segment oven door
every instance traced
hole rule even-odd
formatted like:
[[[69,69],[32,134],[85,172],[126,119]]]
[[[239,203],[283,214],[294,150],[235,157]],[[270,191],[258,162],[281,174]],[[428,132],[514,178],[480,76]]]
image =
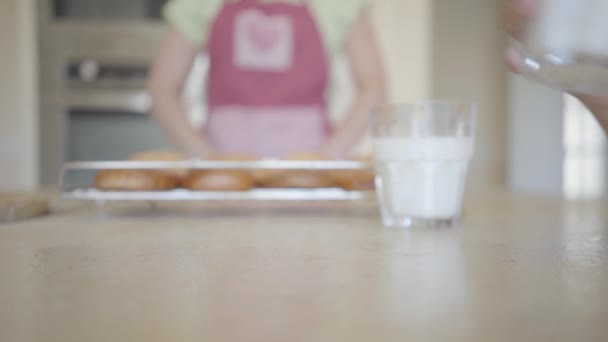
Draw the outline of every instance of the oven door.
[[[133,153],[146,150],[171,148],[171,146],[160,128],[147,113],[148,112],[145,93],[133,91],[114,92],[104,91],[65,94],[58,97],[54,96],[43,98],[41,112],[41,184],[51,186],[57,185],[61,169],[64,163],[70,161],[92,161],[125,160]]]
[[[149,150],[171,148],[157,124],[147,115],[142,113],[110,109],[92,108],[69,108],[67,112],[67,132],[65,144],[66,156],[67,161],[113,161],[126,160],[134,153]]]
[[[66,159],[70,161],[115,161],[126,160],[134,153],[143,151],[170,148],[170,145],[156,123],[145,113],[113,109],[93,108],[83,108],[67,108],[67,131],[65,143]],[[70,184],[85,187],[91,184],[94,175],[89,173],[73,173],[67,175],[66,181]]]

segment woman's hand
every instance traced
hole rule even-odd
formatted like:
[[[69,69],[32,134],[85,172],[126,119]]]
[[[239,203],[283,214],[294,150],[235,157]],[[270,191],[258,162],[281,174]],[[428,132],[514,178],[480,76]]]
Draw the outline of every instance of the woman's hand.
[[[212,148],[204,139],[201,134],[194,129],[188,119],[181,97],[186,81],[194,63],[195,59],[199,52],[180,32],[172,27],[165,39],[153,65],[148,83],[148,91],[151,97],[151,108],[153,117],[180,151],[190,158],[199,159],[208,159],[214,155]]]
[[[538,10],[539,0],[510,0],[507,5],[505,19],[505,28],[509,35],[517,40],[521,39],[530,21],[536,14]],[[604,130],[608,133],[608,93],[604,95],[571,94],[580,100],[593,113]],[[506,56],[506,61],[510,68],[516,73],[521,73],[521,62],[522,58],[518,52],[514,49],[508,49]]]
[[[356,93],[344,120],[336,126],[333,134],[321,153],[331,159],[339,159],[347,157],[354,146],[363,136],[369,125],[368,114],[372,108],[384,102],[386,93],[385,86],[384,72],[380,55],[372,27],[370,11],[366,10],[361,15],[347,39],[346,50],[356,88]]]

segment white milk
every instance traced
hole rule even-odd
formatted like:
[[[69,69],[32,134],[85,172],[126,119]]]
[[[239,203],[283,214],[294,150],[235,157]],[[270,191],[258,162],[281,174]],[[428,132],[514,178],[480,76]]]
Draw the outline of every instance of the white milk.
[[[454,219],[460,214],[468,165],[473,153],[473,140],[464,138],[400,138],[392,137],[390,138],[377,138],[374,142],[378,189],[380,201],[385,213],[398,219],[406,217],[417,219]]]

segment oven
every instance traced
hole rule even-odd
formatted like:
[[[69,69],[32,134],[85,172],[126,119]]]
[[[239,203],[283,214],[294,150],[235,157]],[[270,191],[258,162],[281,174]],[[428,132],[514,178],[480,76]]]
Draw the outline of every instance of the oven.
[[[39,180],[42,185],[56,185],[62,165],[69,161],[125,160],[132,152],[170,147],[168,141],[149,115],[149,99],[145,87],[150,65],[159,46],[166,28],[160,17],[161,9],[166,0],[44,0],[39,2],[39,27],[40,113],[40,161]],[[194,126],[202,123],[204,103],[202,99],[206,59],[202,56],[197,63],[188,85],[185,99]]]

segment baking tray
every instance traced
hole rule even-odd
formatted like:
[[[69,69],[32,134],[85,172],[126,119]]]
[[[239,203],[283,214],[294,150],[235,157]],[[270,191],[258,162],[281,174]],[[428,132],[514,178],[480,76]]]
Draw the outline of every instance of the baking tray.
[[[215,169],[230,170],[345,170],[366,170],[372,167],[370,163],[354,161],[293,161],[264,160],[260,161],[190,161],[168,162],[128,161],[86,162],[73,162],[65,164],[61,173],[60,180],[61,198],[65,200],[78,200],[104,202],[109,201],[149,201],[153,202],[172,201],[345,201],[368,200],[375,198],[375,191],[349,191],[338,188],[298,189],[273,189],[257,188],[252,190],[240,192],[220,192],[192,191],[185,189],[178,189],[166,191],[108,191],[95,189],[93,185],[75,187],[68,184],[66,175],[75,172],[97,172],[101,170],[147,170],[211,170]]]

